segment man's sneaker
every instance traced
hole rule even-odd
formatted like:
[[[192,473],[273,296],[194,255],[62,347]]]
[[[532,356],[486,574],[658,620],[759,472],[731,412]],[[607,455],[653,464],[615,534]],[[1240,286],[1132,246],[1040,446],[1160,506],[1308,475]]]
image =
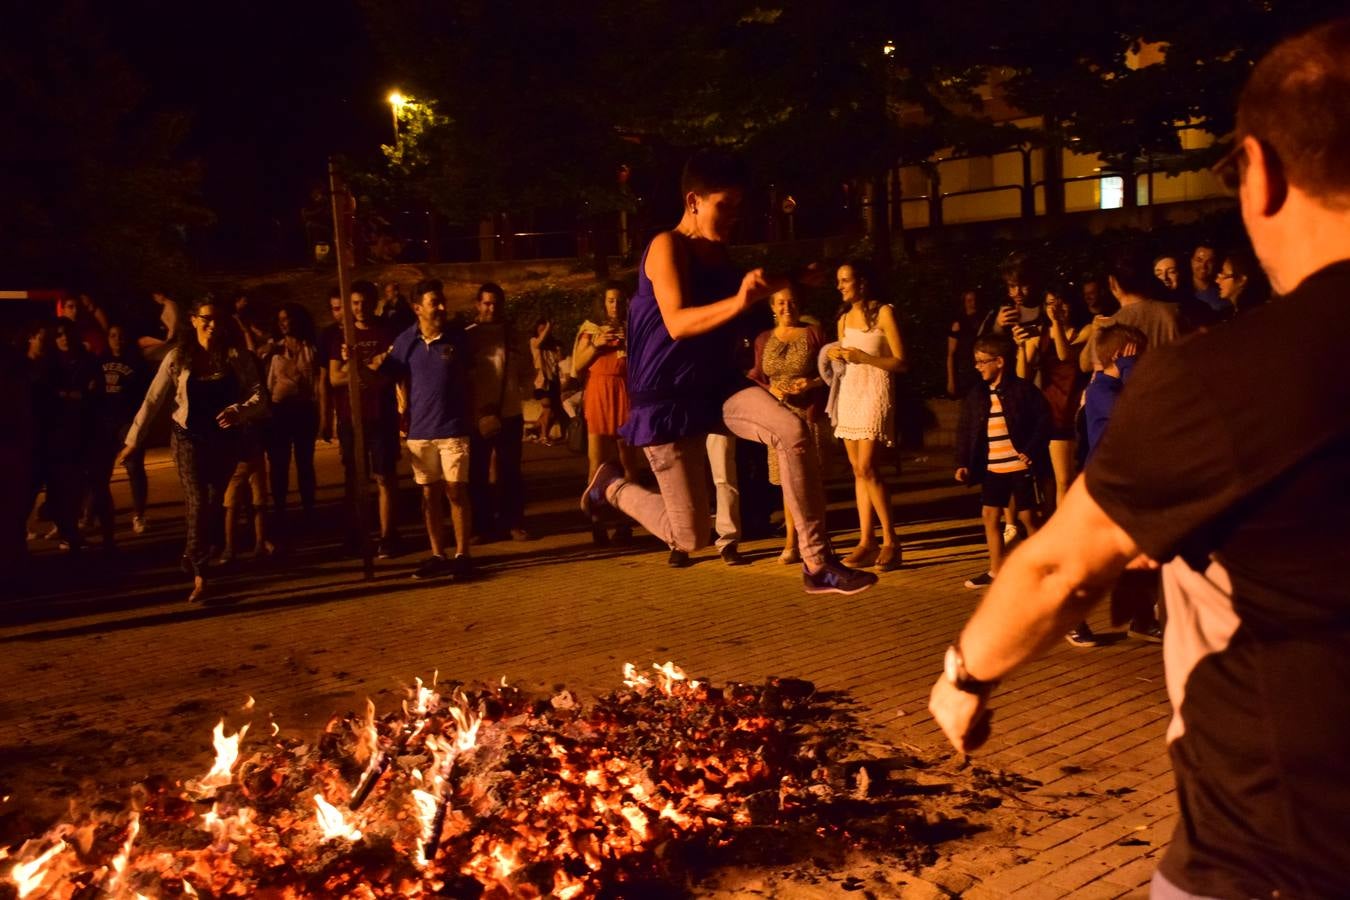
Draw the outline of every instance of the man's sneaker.
[[[611,461],[606,461],[599,466],[588,484],[581,498],[580,504],[581,510],[593,519],[609,505],[605,495],[606,491],[610,484],[623,477],[623,469],[618,463]]]
[[[878,576],[874,573],[847,568],[832,558],[828,558],[820,570],[812,574],[803,563],[803,579],[805,591],[810,594],[838,593],[848,595],[859,593],[877,584]]]
[[[463,581],[471,579],[475,573],[471,558],[463,554],[458,554],[449,562],[449,571],[454,581]]]
[[[516,542],[524,542],[532,539],[530,533],[523,527],[517,526],[509,530],[509,534],[512,540]]]
[[[380,538],[377,547],[376,555],[378,559],[390,559],[401,555],[402,551],[400,539],[397,535],[392,535]]]
[[[1065,638],[1068,643],[1074,646],[1083,647],[1097,646],[1099,642],[1097,636],[1086,623],[1083,623],[1066,633]]]
[[[450,573],[450,565],[443,557],[433,555],[420,564],[412,574],[412,578],[420,580],[431,579],[444,576]]]
[[[994,577],[991,573],[985,572],[967,579],[964,583],[964,586],[969,589],[977,589],[987,587],[993,583]]]
[[[1003,535],[1005,544],[1009,544],[1016,540],[1019,536],[1019,532],[1016,525],[1011,523],[1004,526]]]
[[[147,528],[147,520],[145,516],[141,515],[134,515],[132,521],[132,529],[135,534],[139,535],[144,533]]]
[[[667,563],[670,568],[682,568],[689,567],[692,563],[687,552],[677,549],[672,549],[668,557]]]
[[[729,566],[740,566],[750,564],[750,560],[745,557],[740,553],[736,542],[732,542],[723,547],[720,552],[721,559]]]
[[[1163,628],[1156,622],[1150,625],[1137,627],[1132,624],[1128,631],[1128,635],[1131,637],[1153,643],[1162,643],[1163,639]]]

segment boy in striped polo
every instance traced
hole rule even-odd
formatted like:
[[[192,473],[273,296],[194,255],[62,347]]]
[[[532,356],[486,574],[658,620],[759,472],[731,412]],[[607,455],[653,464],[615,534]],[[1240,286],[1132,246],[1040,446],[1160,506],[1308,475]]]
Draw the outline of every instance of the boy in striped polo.
[[[975,366],[982,378],[963,400],[957,432],[955,479],[962,483],[982,485],[982,516],[990,562],[988,571],[967,579],[965,586],[973,589],[990,585],[1004,557],[1004,540],[1000,520],[1003,509],[1015,499],[1018,518],[1030,536],[1036,532],[1039,507],[1036,497],[1036,474],[1052,471],[1049,456],[1050,412],[1043,394],[1032,384],[1017,377],[1007,364],[1013,348],[1005,336],[989,335],[978,338],[974,345]]]

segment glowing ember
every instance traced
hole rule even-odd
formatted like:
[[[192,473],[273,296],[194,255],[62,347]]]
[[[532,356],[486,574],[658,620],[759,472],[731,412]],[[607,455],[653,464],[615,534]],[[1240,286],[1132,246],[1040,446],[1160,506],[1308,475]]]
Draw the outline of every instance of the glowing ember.
[[[619,883],[630,885],[680,870],[681,847],[707,856],[752,827],[791,827],[813,839],[825,828],[804,813],[828,801],[834,789],[821,781],[829,748],[839,746],[846,731],[813,706],[814,687],[805,682],[771,680],[767,685],[714,687],[669,662],[654,666],[655,679],[625,665],[625,687],[587,705],[573,697],[531,698],[507,683],[444,691],[417,680],[398,711],[380,718],[369,702],[363,716],[335,717],[312,743],[279,736],[245,747],[248,724],[227,736],[223,720],[212,730],[216,759],[207,776],[178,790],[162,778],[138,788],[130,808],[114,814],[102,803],[8,854],[14,861],[6,875],[21,899],[263,896],[299,900],[336,897],[415,898],[446,896],[590,898]],[[887,835],[904,834],[904,826],[888,820]],[[840,794],[857,806],[850,785]]]

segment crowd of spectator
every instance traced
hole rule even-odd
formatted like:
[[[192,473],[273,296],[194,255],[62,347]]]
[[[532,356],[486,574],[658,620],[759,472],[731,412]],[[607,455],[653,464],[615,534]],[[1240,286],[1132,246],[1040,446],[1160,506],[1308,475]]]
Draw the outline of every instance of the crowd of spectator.
[[[399,462],[405,461],[420,489],[429,555],[413,574],[419,578],[472,576],[471,546],[484,540],[527,540],[522,443],[567,443],[587,457],[589,477],[612,459],[628,482],[647,477],[636,447],[622,435],[630,413],[629,290],[611,281],[566,346],[547,315],[522,328],[506,316],[506,295],[496,283],[481,284],[467,313],[450,316],[440,282],[420,281],[407,298],[400,285],[357,281],[345,301],[335,288],[328,299],[332,321],[318,330],[305,306],[289,302],[265,316],[244,292],[202,299],[187,310],[165,291],[152,293],[159,328],[137,337],[85,292],[61,296],[52,320],[36,323],[23,334],[36,431],[28,507],[40,525],[28,539],[53,539],[63,551],[79,552],[95,532],[109,551],[118,543],[109,481],[116,466],[124,468],[131,489],[133,533],[148,528],[144,451],[160,411],[170,409],[170,438],[187,508],[187,544],[182,561],[199,599],[212,567],[288,551],[312,529],[316,501],[315,446],[336,438],[345,475],[345,553],[359,554],[367,537],[357,528],[361,459],[373,485],[373,554],[384,560],[406,552],[398,515]],[[1265,301],[1270,289],[1250,253],[1201,242],[1187,256],[1159,252],[1150,266],[1130,253],[1116,253],[1100,273],[1068,282],[1049,282],[1027,256],[1013,255],[1002,267],[996,305],[974,288],[961,292],[947,338],[947,392],[963,404],[958,440],[958,480],[981,484],[989,566],[966,582],[975,589],[992,582],[1010,542],[1028,537],[1062,500],[1105,419],[1083,398],[1120,393],[1135,355],[1247,313]],[[848,568],[895,569],[903,559],[882,464],[896,440],[896,379],[908,366],[897,317],[865,262],[848,262],[832,273],[841,306],[833,323],[801,315],[797,284],[786,282],[768,301],[773,326],[742,328],[741,372],[804,424],[821,480],[839,443],[852,471],[859,540],[838,558]],[[743,565],[736,438],[715,426],[701,437],[713,491],[708,538],[728,565]],[[611,508],[590,521],[595,544],[629,543],[635,521]],[[782,563],[799,565],[798,524],[784,501]],[[767,469],[746,475],[782,485],[778,453],[768,452]],[[351,399],[352,366],[360,366],[360,446]],[[693,547],[669,539],[671,566],[688,566]],[[1077,644],[1095,640],[1085,625],[1069,636]],[[1156,635],[1157,623],[1143,616],[1138,632]]]

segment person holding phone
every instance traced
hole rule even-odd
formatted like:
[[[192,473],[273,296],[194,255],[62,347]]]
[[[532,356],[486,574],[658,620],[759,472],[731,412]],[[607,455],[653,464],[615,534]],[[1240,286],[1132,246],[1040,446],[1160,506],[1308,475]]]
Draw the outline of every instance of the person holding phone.
[[[592,318],[582,324],[575,340],[572,358],[574,376],[586,379],[583,404],[587,437],[588,477],[592,475],[606,459],[617,458],[627,479],[636,478],[637,466],[636,451],[619,433],[629,414],[630,400],[627,385],[626,321],[628,310],[628,299],[623,286],[616,282],[609,282],[595,307]],[[606,545],[610,538],[604,524],[597,522],[592,524],[592,536],[597,545]],[[615,528],[614,538],[621,543],[631,538],[631,526],[626,519]]]

